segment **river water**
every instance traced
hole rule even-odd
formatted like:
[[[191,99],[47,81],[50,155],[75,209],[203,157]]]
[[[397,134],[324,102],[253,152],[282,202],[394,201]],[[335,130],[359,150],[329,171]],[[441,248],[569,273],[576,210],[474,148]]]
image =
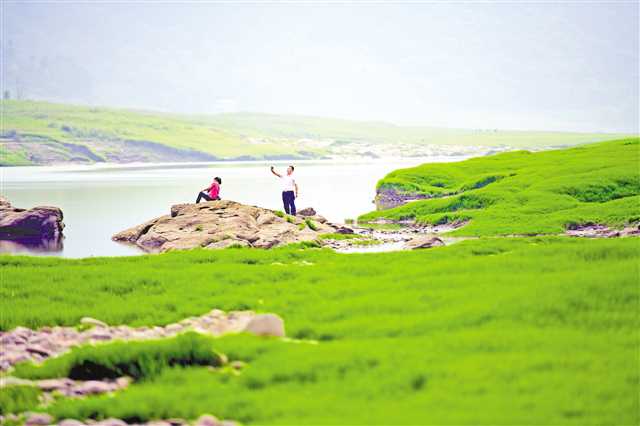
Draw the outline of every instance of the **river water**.
[[[168,213],[172,204],[193,202],[198,192],[209,185],[214,176],[220,176],[223,181],[221,191],[222,198],[273,209],[282,209],[280,181],[269,173],[269,166],[273,164],[283,173],[287,164],[275,162],[215,162],[211,163],[68,166],[0,168],[0,193],[16,207],[29,208],[40,205],[60,206],[64,214],[64,239],[59,246],[35,249],[13,244],[0,244],[0,251],[71,257],[135,255],[142,253],[134,247],[111,241],[111,236],[117,232]],[[374,209],[375,183],[390,171],[427,162],[458,161],[465,158],[448,156],[402,160],[375,160],[364,162],[332,161],[296,161],[295,177],[301,191],[296,202],[297,208],[312,207],[331,221],[340,222]]]

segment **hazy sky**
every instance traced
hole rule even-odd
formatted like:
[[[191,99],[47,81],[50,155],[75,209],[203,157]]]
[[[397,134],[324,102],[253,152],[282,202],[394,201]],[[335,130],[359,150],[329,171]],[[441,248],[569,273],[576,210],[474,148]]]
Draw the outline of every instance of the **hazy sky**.
[[[2,0],[4,9],[2,48],[5,87],[15,92],[17,83],[24,97],[94,104],[188,112],[251,111],[313,115],[453,127],[639,132],[639,2],[551,3],[359,3],[251,4],[176,2],[9,2]]]

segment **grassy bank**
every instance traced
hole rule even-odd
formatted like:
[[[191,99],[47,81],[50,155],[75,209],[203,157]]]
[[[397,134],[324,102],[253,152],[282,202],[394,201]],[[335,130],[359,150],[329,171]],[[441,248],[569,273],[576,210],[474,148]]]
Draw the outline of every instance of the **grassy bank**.
[[[399,151],[407,155],[426,155],[419,147],[429,144],[441,146],[530,147],[542,147],[577,144],[611,139],[614,135],[586,133],[466,130],[420,127],[405,127],[379,122],[363,122],[312,117],[241,113],[200,116],[179,115],[156,112],[67,105],[43,102],[2,100],[2,124],[0,146],[0,165],[16,165],[79,162],[196,161],[224,159],[318,158],[327,155],[397,155]]]
[[[637,424],[640,420],[637,392],[640,378],[638,355],[640,245],[638,239],[595,240],[543,237],[538,238],[469,240],[451,246],[424,251],[343,256],[327,250],[307,249],[195,251],[129,258],[100,258],[79,260],[2,256],[1,329],[18,326],[73,325],[85,314],[115,324],[165,324],[217,308],[276,312],[285,319],[287,335],[305,342],[238,336],[185,340],[175,344],[142,343],[128,353],[109,344],[49,361],[40,369],[21,367],[20,374],[29,377],[55,376],[69,371],[85,359],[127,366],[135,359],[155,359],[134,385],[112,397],[91,397],[84,400],[60,400],[47,409],[59,417],[118,417],[134,420],[174,417],[193,418],[204,412],[253,424]],[[195,352],[203,364],[217,365],[213,352],[247,363],[238,375],[224,368],[213,369],[193,363],[180,368],[168,361],[177,350],[189,359]]]
[[[204,124],[198,124],[183,117],[155,112],[133,111],[104,108],[96,108],[40,102],[18,101],[9,101],[3,100],[3,131],[4,135],[16,133],[33,144],[71,143],[91,147],[98,159],[107,160],[108,147],[106,152],[97,151],[91,142],[124,141],[134,141],[151,142],[177,149],[196,151],[222,158],[230,158],[244,156],[262,157],[269,154],[274,155],[295,154],[295,147],[267,142],[259,144],[253,144],[239,134]],[[18,163],[10,156],[4,156],[2,160],[6,164]],[[20,155],[20,151],[13,154]]]
[[[525,151],[512,152],[454,163],[426,164],[413,168],[397,170],[389,174],[378,183],[378,191],[392,190],[399,193],[426,194],[435,198],[412,202],[392,209],[373,212],[360,217],[361,222],[384,218],[394,220],[411,219],[424,223],[437,224],[470,219],[470,223],[454,234],[480,236],[518,234],[561,233],[570,225],[589,223],[599,223],[620,227],[627,223],[640,221],[640,137],[623,140],[593,144],[567,149],[532,153]]]

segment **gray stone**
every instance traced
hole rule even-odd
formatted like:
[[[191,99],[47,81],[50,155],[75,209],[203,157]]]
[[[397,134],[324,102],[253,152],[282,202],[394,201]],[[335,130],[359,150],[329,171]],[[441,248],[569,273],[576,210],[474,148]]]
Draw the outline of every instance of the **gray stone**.
[[[335,231],[336,233],[341,234],[353,234],[354,232],[354,230],[348,227],[343,226],[339,226]]]
[[[44,425],[51,425],[53,421],[53,417],[48,414],[44,413],[26,413],[26,420],[25,425],[29,426]]]
[[[408,241],[404,246],[408,249],[421,249],[434,247],[446,245],[440,238],[428,235],[423,235],[414,238]]]
[[[297,211],[297,213],[298,215],[307,217],[310,216],[314,216],[317,214],[315,210],[311,207],[307,207]]]
[[[284,321],[277,315],[273,314],[260,314],[255,316],[248,322],[243,331],[262,336],[269,336],[284,337],[285,335]]]

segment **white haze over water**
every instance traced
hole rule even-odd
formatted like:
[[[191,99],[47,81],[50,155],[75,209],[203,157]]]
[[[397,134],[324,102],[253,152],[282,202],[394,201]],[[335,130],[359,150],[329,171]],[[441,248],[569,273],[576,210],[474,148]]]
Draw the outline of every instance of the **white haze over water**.
[[[194,113],[245,111],[312,115],[448,127],[596,131],[637,133],[639,125],[639,2],[566,3],[360,3],[306,4],[111,2],[19,2],[2,0],[2,46],[3,88],[24,98]]]

